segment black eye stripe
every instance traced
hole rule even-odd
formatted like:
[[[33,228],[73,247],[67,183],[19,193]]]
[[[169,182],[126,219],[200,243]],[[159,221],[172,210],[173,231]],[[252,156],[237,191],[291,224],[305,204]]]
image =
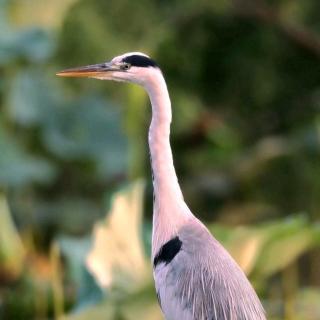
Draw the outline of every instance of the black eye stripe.
[[[131,66],[142,67],[158,67],[155,61],[145,56],[139,55],[132,55],[124,58],[122,61],[123,62],[130,64]]]

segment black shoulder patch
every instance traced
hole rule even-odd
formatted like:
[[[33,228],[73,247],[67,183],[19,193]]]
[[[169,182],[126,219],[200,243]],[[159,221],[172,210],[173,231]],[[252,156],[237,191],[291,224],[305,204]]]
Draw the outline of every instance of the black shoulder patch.
[[[153,262],[155,268],[159,263],[164,262],[166,265],[170,263],[178,253],[180,250],[182,246],[182,242],[179,238],[178,236],[170,240],[161,247],[159,251],[156,255]]]
[[[132,55],[124,58],[122,61],[128,63],[133,66],[140,67],[158,67],[155,61],[145,56],[139,55]]]

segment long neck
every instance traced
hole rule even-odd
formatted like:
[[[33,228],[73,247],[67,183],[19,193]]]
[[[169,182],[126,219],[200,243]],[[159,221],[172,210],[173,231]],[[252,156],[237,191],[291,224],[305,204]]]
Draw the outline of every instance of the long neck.
[[[183,197],[176,174],[173,163],[173,158],[169,140],[170,134],[170,127],[172,115],[171,110],[171,104],[166,84],[164,78],[159,70],[146,88],[150,98],[152,107],[152,119],[149,131],[149,144],[153,176],[154,198],[154,213],[153,220],[154,224],[153,237],[153,248],[156,252],[162,244],[170,239],[190,213],[184,202]]]
[[[151,158],[151,162],[153,174],[153,184],[156,198],[167,197],[169,196],[177,201],[183,201],[183,198],[176,174],[173,162],[173,158],[170,143],[170,126],[172,117],[171,104],[166,84],[164,79],[160,72],[151,84],[149,84],[148,91],[152,107],[152,119],[149,131],[149,145]]]

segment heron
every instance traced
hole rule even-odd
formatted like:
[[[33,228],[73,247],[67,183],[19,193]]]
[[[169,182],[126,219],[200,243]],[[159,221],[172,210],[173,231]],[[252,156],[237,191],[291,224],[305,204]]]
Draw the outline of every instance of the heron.
[[[153,204],[152,254],[153,273],[158,301],[165,318],[170,320],[266,320],[264,309],[255,291],[242,270],[227,251],[211,234],[206,227],[191,211],[185,202],[176,174],[170,142],[170,128],[172,117],[171,103],[166,83],[162,72],[157,63],[146,54],[139,52],[130,52],[116,57],[108,62],[67,69],[57,73],[58,76],[69,77],[84,77],[134,83],[143,87],[149,96],[152,109],[152,117],[148,136],[153,182],[154,199]]]

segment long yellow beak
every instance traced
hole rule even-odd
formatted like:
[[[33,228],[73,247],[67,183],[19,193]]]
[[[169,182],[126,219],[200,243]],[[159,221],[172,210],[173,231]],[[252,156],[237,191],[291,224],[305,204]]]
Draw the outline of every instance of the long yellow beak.
[[[119,68],[118,68],[111,63],[101,63],[99,64],[89,65],[85,66],[67,69],[60,71],[56,73],[57,76],[68,77],[95,77],[103,75],[111,71],[119,71]]]

